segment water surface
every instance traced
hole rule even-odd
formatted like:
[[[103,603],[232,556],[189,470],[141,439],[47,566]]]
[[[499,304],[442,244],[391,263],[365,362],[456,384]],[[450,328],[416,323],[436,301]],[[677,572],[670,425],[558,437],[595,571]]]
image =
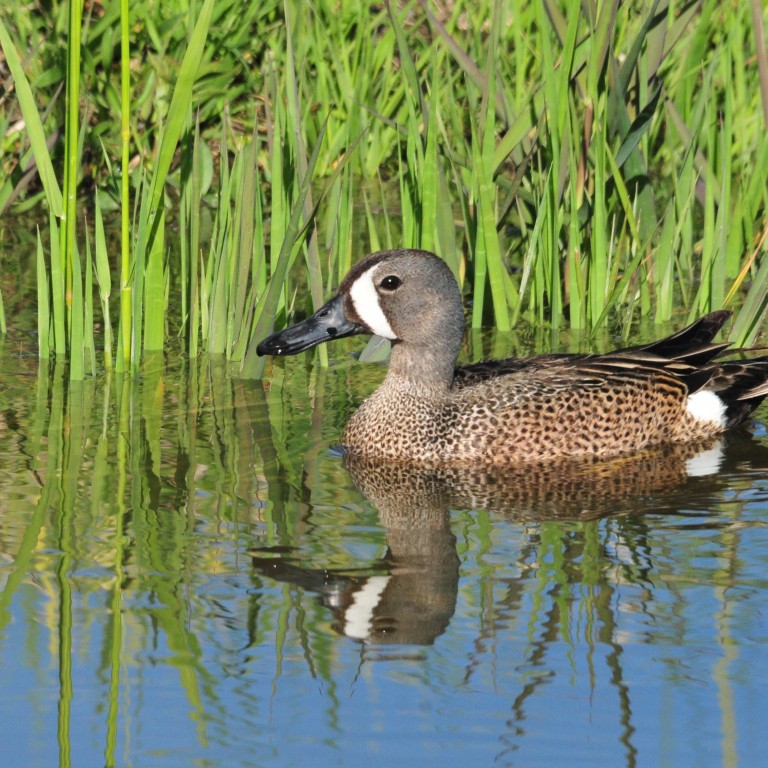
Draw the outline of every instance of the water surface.
[[[368,463],[348,465],[334,445],[347,415],[384,374],[379,366],[354,364],[340,345],[331,371],[318,370],[306,356],[274,363],[265,382],[238,382],[212,362],[151,362],[137,381],[103,378],[70,385],[61,370],[38,372],[36,361],[4,350],[0,388],[0,765],[27,766],[530,766],[752,766],[764,763],[764,690],[768,672],[768,438],[761,419],[722,442],[675,450],[669,447],[612,462],[516,468],[507,472],[416,472]]]

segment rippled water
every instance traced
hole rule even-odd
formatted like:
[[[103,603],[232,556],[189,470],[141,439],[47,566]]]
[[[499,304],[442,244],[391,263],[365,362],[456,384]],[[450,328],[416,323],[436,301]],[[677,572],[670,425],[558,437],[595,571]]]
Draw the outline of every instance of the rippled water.
[[[764,690],[768,672],[768,438],[761,421],[720,443],[675,450],[668,448],[612,462],[550,465],[487,475],[478,471],[416,473],[371,463],[348,465],[333,445],[347,415],[383,375],[378,366],[352,364],[341,350],[331,371],[318,371],[306,357],[276,362],[266,382],[238,382],[212,364],[151,364],[138,381],[99,380],[70,385],[60,371],[38,375],[35,362],[5,354],[0,391],[0,766],[424,766],[428,765],[755,766],[765,761]]]

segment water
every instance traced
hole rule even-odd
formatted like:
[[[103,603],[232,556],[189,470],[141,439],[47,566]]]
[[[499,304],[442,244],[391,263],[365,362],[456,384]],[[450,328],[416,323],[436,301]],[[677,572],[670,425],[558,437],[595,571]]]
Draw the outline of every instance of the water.
[[[151,363],[136,382],[101,379],[71,386],[60,371],[38,375],[36,362],[5,351],[0,388],[0,766],[20,766],[520,766],[754,766],[766,761],[763,721],[768,661],[768,442],[761,408],[756,424],[721,443],[680,450],[665,449],[607,464],[562,465],[497,473],[410,473],[370,464],[347,465],[333,444],[347,415],[383,375],[379,366],[352,365],[340,348],[335,369],[319,372],[303,358],[277,362],[266,382],[238,382],[212,363]]]

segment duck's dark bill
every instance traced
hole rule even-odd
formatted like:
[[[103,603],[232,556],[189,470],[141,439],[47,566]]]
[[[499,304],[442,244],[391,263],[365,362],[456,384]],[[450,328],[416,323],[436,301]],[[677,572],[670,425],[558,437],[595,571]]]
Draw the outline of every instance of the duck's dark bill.
[[[260,342],[257,348],[258,355],[285,355],[296,354],[326,341],[367,332],[363,326],[348,319],[344,313],[342,296],[337,296],[322,307],[313,315],[298,323],[274,334]]]

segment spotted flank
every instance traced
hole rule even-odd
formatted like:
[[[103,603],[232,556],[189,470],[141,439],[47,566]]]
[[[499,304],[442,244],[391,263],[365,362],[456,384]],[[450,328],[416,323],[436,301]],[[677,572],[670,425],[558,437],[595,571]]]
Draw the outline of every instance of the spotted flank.
[[[605,354],[551,354],[522,359],[494,360],[456,367],[465,324],[460,290],[448,266],[432,253],[414,250],[396,250],[369,255],[352,268],[328,303],[311,317],[260,342],[259,354],[294,354],[328,340],[356,334],[377,334],[393,341],[389,370],[383,384],[352,414],[341,439],[349,455],[440,465],[511,464],[568,457],[615,456],[665,444],[705,441],[744,421],[768,394],[768,357],[727,359],[728,344],[713,341],[730,316],[728,311],[711,312],[680,332],[650,344],[621,349]],[[713,466],[713,456],[700,465]]]

